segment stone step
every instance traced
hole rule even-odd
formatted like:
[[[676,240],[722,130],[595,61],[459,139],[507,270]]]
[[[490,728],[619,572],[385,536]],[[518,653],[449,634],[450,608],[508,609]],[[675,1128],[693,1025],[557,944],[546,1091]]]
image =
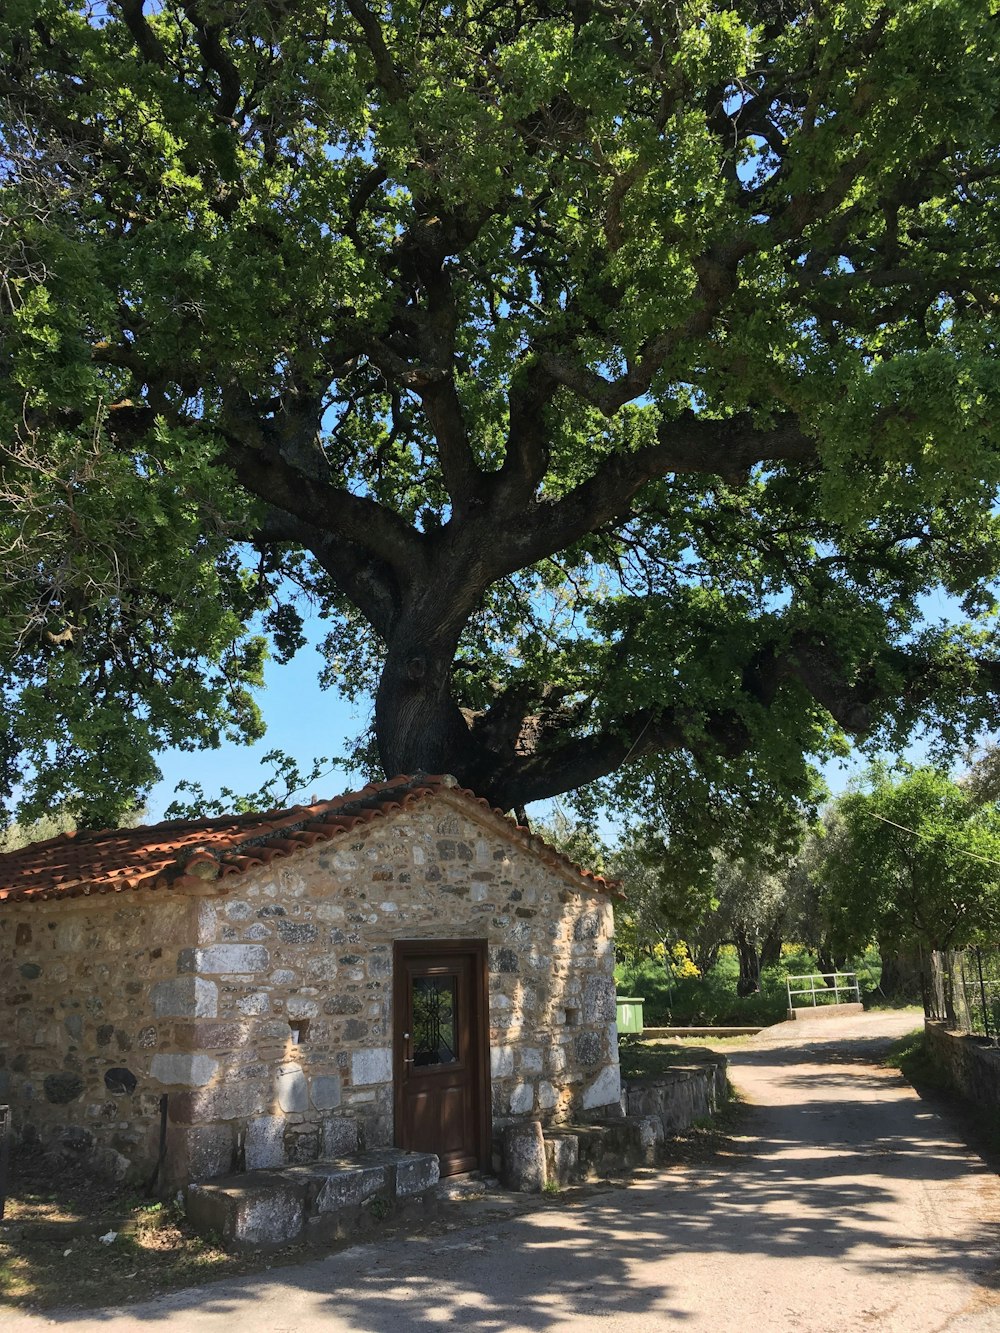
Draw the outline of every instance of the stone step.
[[[385,1149],[277,1169],[256,1170],[189,1186],[187,1197],[187,1217],[198,1231],[215,1235],[229,1248],[237,1250],[264,1250],[298,1242],[319,1243],[350,1237],[404,1211],[417,1214],[434,1208],[440,1166],[436,1155]]]
[[[546,1127],[535,1121],[507,1128],[503,1139],[504,1184],[516,1192],[537,1192],[547,1187],[568,1185],[619,1175],[641,1165],[654,1165],[663,1147],[664,1135],[662,1124],[656,1116],[627,1116],[581,1124],[568,1124]]]
[[[458,1203],[481,1199],[489,1192],[498,1188],[499,1180],[477,1171],[452,1176],[441,1180],[436,1191],[439,1201],[450,1203]]]

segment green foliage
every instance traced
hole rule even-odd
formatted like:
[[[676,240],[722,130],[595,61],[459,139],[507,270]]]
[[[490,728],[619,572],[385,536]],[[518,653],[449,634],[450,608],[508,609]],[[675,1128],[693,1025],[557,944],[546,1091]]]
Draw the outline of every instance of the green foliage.
[[[176,785],[175,792],[178,796],[166,809],[165,817],[169,819],[194,819],[221,814],[257,812],[288,808],[296,797],[302,798],[309,788],[332,771],[331,761],[325,757],[315,758],[308,770],[303,771],[295,759],[280,750],[271,750],[261,757],[261,765],[271,765],[272,774],[255,791],[239,793],[227,787],[222,787],[217,797],[207,798],[201,783],[184,779]],[[190,800],[179,799],[180,794],[186,794]]]
[[[977,804],[967,789],[952,781],[944,772],[930,768],[913,769],[896,778],[882,766],[871,771],[865,789],[850,790],[833,806],[832,831],[820,867],[833,934],[844,947],[854,948],[876,937],[883,946],[901,952],[944,949],[995,937],[1000,926],[1000,814],[994,806]]]
[[[766,1025],[784,1020],[787,1008],[786,978],[790,975],[802,975],[822,970],[814,952],[798,944],[784,946],[779,963],[761,969],[759,990],[747,995],[738,994],[740,967],[737,951],[733,945],[723,945],[714,964],[702,977],[681,976],[661,959],[645,959],[635,963],[620,964],[616,970],[618,993],[644,997],[644,1026],[715,1026]],[[849,970],[857,971],[865,1003],[877,986],[879,974],[878,955],[870,952],[849,960]]]
[[[326,681],[354,697],[377,690],[376,740],[359,742],[358,760],[397,770],[448,768],[507,807],[598,783],[583,799],[668,812],[661,838],[694,830],[703,867],[713,828],[815,800],[810,757],[843,753],[849,734],[896,746],[920,723],[954,747],[994,712],[993,587],[999,566],[1000,374],[996,352],[1000,231],[997,160],[1000,48],[989,0],[836,0],[818,7],[770,3],[580,6],[336,2],[92,6],[64,0],[9,0],[0,19],[0,218],[0,540],[6,553],[0,631],[5,736],[0,741],[0,807],[33,815],[67,801],[84,822],[116,819],[155,780],[157,751],[261,736],[256,690],[267,651],[284,661],[301,646],[305,610],[328,620]],[[932,589],[959,597],[968,623],[946,626],[924,613]]]

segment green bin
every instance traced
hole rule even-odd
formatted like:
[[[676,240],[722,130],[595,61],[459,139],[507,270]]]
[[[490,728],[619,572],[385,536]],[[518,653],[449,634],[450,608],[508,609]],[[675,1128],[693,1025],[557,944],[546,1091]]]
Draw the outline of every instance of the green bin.
[[[617,1028],[619,1036],[626,1035],[640,1035],[643,1031],[643,998],[628,998],[618,996],[616,1000],[617,1014]]]

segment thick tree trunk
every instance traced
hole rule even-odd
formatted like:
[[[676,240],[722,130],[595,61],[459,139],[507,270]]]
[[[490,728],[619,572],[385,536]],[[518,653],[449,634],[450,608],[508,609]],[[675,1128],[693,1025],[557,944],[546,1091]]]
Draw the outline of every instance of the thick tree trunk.
[[[833,953],[827,945],[817,948],[817,960],[820,971],[824,974],[833,974],[839,971],[843,971],[847,963],[847,956],[843,954],[838,955]],[[826,976],[825,984],[832,989],[834,984],[833,975]]]
[[[760,991],[760,954],[755,940],[740,926],[734,929],[734,942],[739,956],[739,975],[737,985],[737,993],[741,998]]]
[[[776,923],[766,934],[760,950],[760,969],[775,966],[780,962],[783,941],[782,936],[782,923]]]

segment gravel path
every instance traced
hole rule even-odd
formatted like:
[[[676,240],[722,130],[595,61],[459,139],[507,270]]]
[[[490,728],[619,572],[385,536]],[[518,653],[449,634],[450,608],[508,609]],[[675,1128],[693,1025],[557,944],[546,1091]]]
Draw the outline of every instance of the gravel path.
[[[67,1326],[79,1333],[119,1333],[141,1329],[201,1333],[435,1333],[449,1325],[486,1332],[641,1333],[675,1327],[688,1333],[755,1332],[838,1333],[844,1329],[898,1330],[902,1333],[982,1333],[1000,1329],[1000,1289],[996,1285],[1000,1183],[898,1076],[876,1064],[893,1038],[915,1027],[914,1014],[872,1014],[852,1019],[782,1025],[730,1052],[733,1079],[752,1105],[738,1153],[703,1166],[646,1174],[627,1187],[571,1200],[539,1200],[529,1211],[512,1216],[499,1205],[480,1205],[476,1221],[451,1231],[366,1244],[308,1264],[160,1298],[125,1311],[80,1315],[0,1315],[3,1333]]]

